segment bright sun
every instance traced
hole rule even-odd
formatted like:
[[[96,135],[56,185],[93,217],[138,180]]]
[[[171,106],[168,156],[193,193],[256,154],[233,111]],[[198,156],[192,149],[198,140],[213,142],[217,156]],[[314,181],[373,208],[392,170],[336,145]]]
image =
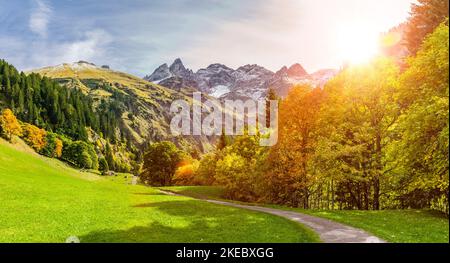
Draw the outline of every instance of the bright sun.
[[[367,62],[371,59],[376,56],[379,51],[379,34],[375,31],[367,28],[355,26],[349,26],[343,28],[337,32],[337,42],[339,53],[338,55],[340,60],[345,63],[356,64],[361,64]]]

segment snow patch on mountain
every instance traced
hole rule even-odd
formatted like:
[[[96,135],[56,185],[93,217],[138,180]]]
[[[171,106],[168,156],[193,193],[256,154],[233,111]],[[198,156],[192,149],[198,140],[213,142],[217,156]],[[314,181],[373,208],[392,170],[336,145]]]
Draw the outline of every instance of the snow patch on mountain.
[[[212,64],[205,68],[200,69],[195,73],[191,70],[186,68],[182,62],[178,57],[169,67],[166,63],[158,67],[151,75],[144,77],[147,80],[175,90],[180,90],[184,88],[193,88],[205,93],[213,97],[223,99],[250,99],[259,100],[264,99],[269,88],[273,89],[279,96],[285,97],[293,85],[300,84],[308,84],[314,87],[321,87],[330,79],[336,75],[338,71],[330,69],[322,70],[310,74],[298,63],[294,64],[288,68],[285,66],[275,73],[265,68],[255,64],[241,66],[235,70],[219,63]]]
[[[211,89],[211,93],[209,95],[216,98],[219,98],[224,95],[230,92],[231,91],[229,87],[224,85],[217,85]]]

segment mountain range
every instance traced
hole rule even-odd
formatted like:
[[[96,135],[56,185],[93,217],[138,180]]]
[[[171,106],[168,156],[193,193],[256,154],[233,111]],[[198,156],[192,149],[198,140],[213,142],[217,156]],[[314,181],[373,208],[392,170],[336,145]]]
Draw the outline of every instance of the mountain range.
[[[330,79],[336,75],[338,71],[333,69],[325,69],[309,74],[300,64],[296,63],[289,67],[284,66],[275,73],[261,66],[255,64],[242,66],[236,69],[231,68],[219,63],[212,64],[195,72],[185,67],[181,59],[178,58],[169,66],[166,62],[153,71],[153,73],[144,77],[145,80],[152,82],[171,89],[179,91],[188,88],[193,88],[197,90],[219,99],[252,99],[257,100],[264,99],[269,88],[273,89],[279,97],[283,97],[287,96],[289,89],[296,84],[309,84],[315,87],[321,87]]]

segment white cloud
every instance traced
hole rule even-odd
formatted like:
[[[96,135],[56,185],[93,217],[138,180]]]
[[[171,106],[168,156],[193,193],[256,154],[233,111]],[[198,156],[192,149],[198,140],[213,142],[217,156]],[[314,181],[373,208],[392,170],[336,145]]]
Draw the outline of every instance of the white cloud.
[[[11,38],[6,40],[12,45],[17,45],[15,49],[22,50],[26,50],[26,52],[14,52],[18,54],[24,54],[21,56],[10,56],[6,58],[21,70],[29,70],[47,66],[55,65],[63,63],[70,63],[83,60],[95,63],[100,63],[102,62],[110,64],[117,63],[116,58],[112,56],[109,47],[113,40],[110,34],[104,30],[100,29],[94,29],[83,34],[80,38],[73,40],[69,40],[62,42],[53,42],[49,40],[41,41],[36,41],[29,43],[25,46],[23,42],[19,39]],[[0,43],[4,39],[0,36]],[[3,51],[0,45],[0,52]]]
[[[46,38],[48,33],[48,23],[49,23],[52,11],[50,5],[42,0],[35,0],[36,7],[32,10],[29,21],[29,26],[30,30],[38,35],[43,38]]]
[[[74,62],[80,60],[94,61],[94,60],[102,58],[103,55],[105,55],[105,49],[112,40],[110,34],[103,30],[99,29],[86,32],[84,38],[80,40],[68,43],[59,44],[54,55],[57,60],[65,62]]]

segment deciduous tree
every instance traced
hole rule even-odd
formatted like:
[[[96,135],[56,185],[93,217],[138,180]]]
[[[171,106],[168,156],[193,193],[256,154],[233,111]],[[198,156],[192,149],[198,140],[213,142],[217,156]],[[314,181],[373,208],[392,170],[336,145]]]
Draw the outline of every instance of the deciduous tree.
[[[172,142],[165,141],[151,144],[145,153],[144,158],[143,171],[140,176],[141,180],[147,184],[154,186],[167,186],[173,184],[172,180],[175,173],[177,169],[179,164],[183,158],[182,153]]]
[[[0,130],[5,137],[6,139],[11,140],[12,136],[19,136],[22,134],[22,130],[21,126],[13,112],[9,108],[5,109],[1,112],[0,121]]]

